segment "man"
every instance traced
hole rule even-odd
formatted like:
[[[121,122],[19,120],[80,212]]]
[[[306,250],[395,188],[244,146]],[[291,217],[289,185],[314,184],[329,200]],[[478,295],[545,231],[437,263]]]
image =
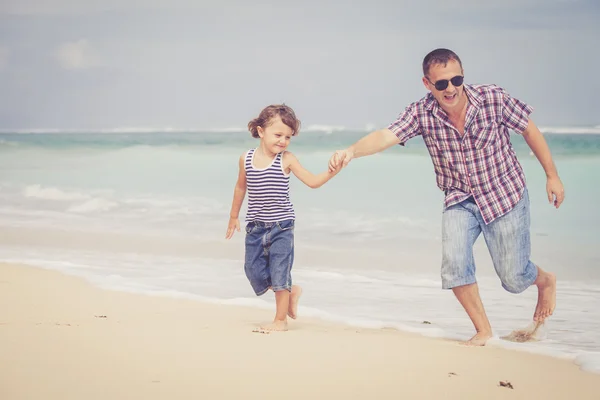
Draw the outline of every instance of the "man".
[[[455,53],[446,49],[435,49],[423,59],[423,83],[430,92],[424,98],[410,105],[388,128],[372,132],[345,150],[338,150],[329,160],[329,168],[334,171],[341,165],[345,167],[352,159],[378,153],[396,144],[404,145],[411,138],[421,134],[433,162],[438,187],[445,192],[444,211],[442,217],[442,288],[452,290],[474,324],[476,334],[466,343],[481,346],[492,336],[492,330],[481,300],[475,276],[473,245],[479,235],[483,233],[496,271],[505,289],[512,293],[520,293],[533,284],[538,287],[538,299],[533,319],[540,324],[554,312],[556,298],[556,277],[530,262],[530,222],[529,201],[524,174],[510,141],[510,129],[522,135],[546,173],[548,198],[557,209],[564,200],[564,190],[545,139],[537,127],[529,118],[532,108],[511,96],[500,87],[493,85],[463,85],[464,74],[461,61]]]

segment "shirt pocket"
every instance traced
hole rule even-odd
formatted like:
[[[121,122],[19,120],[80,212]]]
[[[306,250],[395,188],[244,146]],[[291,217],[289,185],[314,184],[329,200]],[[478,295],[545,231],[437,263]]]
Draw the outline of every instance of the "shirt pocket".
[[[252,221],[248,223],[245,228],[247,234],[249,234],[253,231],[256,226],[256,224]]]
[[[476,150],[493,151],[498,138],[498,132],[499,126],[495,121],[485,126],[479,127],[475,129],[472,135],[473,144]]]
[[[453,132],[448,133],[440,130],[431,135],[425,137],[425,134],[423,137],[433,159],[434,165],[439,164],[442,169],[452,168],[456,163],[460,162],[462,149],[462,141],[458,137],[453,136]]]

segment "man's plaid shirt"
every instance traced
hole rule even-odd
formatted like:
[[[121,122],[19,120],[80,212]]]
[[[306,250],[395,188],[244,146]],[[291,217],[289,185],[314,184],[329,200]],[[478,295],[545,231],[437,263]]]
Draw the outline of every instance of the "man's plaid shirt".
[[[458,203],[473,195],[486,224],[510,211],[520,201],[525,185],[525,177],[510,140],[510,129],[520,134],[527,128],[530,114],[533,110],[530,106],[512,97],[503,89],[494,85],[464,85],[464,89],[469,101],[467,108],[464,135],[460,135],[431,93],[419,101],[409,105],[401,115],[388,127],[398,138],[402,146],[410,139],[418,135],[422,136],[433,162],[438,187],[446,193],[444,205],[445,208]]]

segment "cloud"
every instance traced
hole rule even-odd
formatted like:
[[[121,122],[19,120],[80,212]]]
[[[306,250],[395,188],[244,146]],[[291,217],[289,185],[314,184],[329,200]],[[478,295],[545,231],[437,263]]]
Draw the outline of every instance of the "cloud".
[[[90,68],[98,65],[98,58],[87,39],[81,39],[75,42],[64,43],[58,48],[55,54],[59,63],[63,68],[73,70]]]
[[[244,14],[252,14],[256,10],[258,15],[268,13],[272,10],[276,9],[304,14],[308,10],[317,8],[320,12],[324,9],[332,9],[341,12],[352,12],[343,1],[304,0],[301,4],[296,4],[274,0],[266,0],[250,3],[245,0],[222,0],[218,2],[214,2],[191,0],[10,0],[0,2],[0,14],[17,15],[76,15],[151,10],[172,10],[209,12],[216,9],[224,10],[230,15],[240,11]],[[362,14],[376,13],[381,14],[381,10],[392,8],[404,13],[408,10],[417,10],[420,6],[427,10],[429,14],[441,11],[448,17],[446,11],[461,12],[475,11],[516,10],[538,10],[562,5],[573,6],[593,6],[597,0],[509,0],[490,2],[478,0],[463,0],[452,2],[448,2],[444,0],[426,0],[415,7],[414,2],[398,0],[394,1],[386,0],[358,0],[353,9]]]
[[[182,9],[183,10],[197,10],[201,11],[205,9],[228,7],[236,5],[243,5],[246,0],[228,0],[222,1],[227,5],[211,4],[205,4],[208,2],[199,2],[196,0],[9,0],[0,2],[0,14],[11,15],[43,15],[47,16],[70,15],[80,15],[129,11]]]
[[[342,0],[306,0],[302,2],[229,0],[213,1],[179,0],[0,0],[0,46],[10,50],[0,77],[0,127],[111,128],[117,126],[240,127],[267,103],[284,101],[294,107],[307,125],[364,127],[367,120],[373,127],[388,123],[408,104],[426,93],[420,80],[420,62],[426,53],[436,47],[452,48],[462,57],[469,83],[496,83],[536,108],[535,121],[544,125],[597,124],[599,84],[593,81],[583,86],[573,85],[572,74],[593,75],[600,53],[591,51],[600,32],[598,0],[507,0],[500,2],[460,0],[458,4],[432,0],[415,3],[407,0],[358,0],[356,6],[344,8]],[[547,82],[552,82],[552,96],[548,96]],[[7,14],[9,8],[22,14]]]
[[[0,71],[1,71],[7,67],[9,59],[9,51],[7,47],[0,45]]]

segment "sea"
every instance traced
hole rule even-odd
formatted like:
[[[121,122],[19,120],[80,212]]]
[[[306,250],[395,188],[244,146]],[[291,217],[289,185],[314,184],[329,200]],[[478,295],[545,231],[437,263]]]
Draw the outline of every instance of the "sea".
[[[3,131],[0,136],[0,261],[33,265],[77,276],[105,289],[191,299],[206,302],[275,309],[272,293],[256,298],[243,272],[244,230],[227,241],[225,237],[240,155],[259,144],[244,128],[215,131],[142,130],[138,129],[93,132],[79,131]],[[357,159],[320,189],[310,189],[293,176],[291,180],[291,199],[296,211],[296,260],[292,271],[294,283],[304,286],[299,315],[364,328],[391,328],[433,337],[466,340],[474,334],[471,322],[451,292],[440,288],[442,192],[436,186],[432,163],[422,140],[416,137],[404,147],[396,146],[374,156]],[[512,144],[525,171],[531,203],[532,260],[558,277],[557,308],[544,327],[542,340],[525,343],[507,342],[500,337],[530,325],[537,295],[535,286],[516,296],[503,290],[496,275],[482,237],[474,248],[481,295],[496,336],[488,344],[572,360],[584,370],[600,373],[600,196],[600,127],[543,128],[567,194],[559,210],[549,204],[544,171],[520,135],[512,134]],[[305,168],[315,173],[326,171],[330,154],[355,142],[368,131],[322,126],[302,130],[291,142],[289,149]]]

